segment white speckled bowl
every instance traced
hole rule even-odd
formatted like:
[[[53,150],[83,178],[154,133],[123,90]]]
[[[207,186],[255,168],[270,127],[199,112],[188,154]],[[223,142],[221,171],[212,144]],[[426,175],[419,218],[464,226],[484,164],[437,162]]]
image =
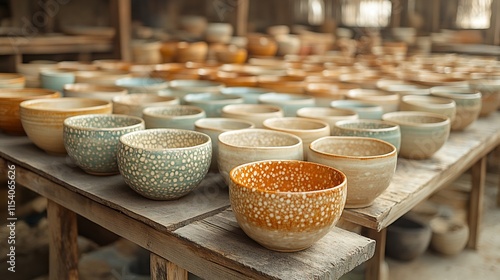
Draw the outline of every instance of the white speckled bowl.
[[[212,153],[211,138],[207,135],[199,132],[176,129],[149,129],[129,133],[120,137],[117,156],[117,160],[120,173],[128,186],[141,195],[147,198],[157,200],[174,200],[186,195],[198,186],[207,173],[210,165]]]
[[[274,161],[255,162],[235,167],[230,174],[231,181],[229,189],[231,206],[239,225],[248,236],[266,248],[277,251],[288,252],[300,251],[311,246],[329,232],[337,223],[343,211],[346,199],[347,180],[345,175],[337,169],[311,162],[297,161]]]
[[[293,160],[303,160],[303,143],[300,137],[288,133],[263,129],[243,129],[224,132],[219,135],[218,140],[218,157],[219,171],[228,185],[229,183],[229,173],[231,169],[239,165],[262,160],[280,159]]]
[[[329,136],[317,140],[311,143],[308,156],[308,161],[327,165],[336,168],[345,173],[348,179],[346,208],[357,208],[366,207],[372,204],[377,197],[386,190],[389,186],[396,169],[397,159],[397,154],[396,147],[389,143],[375,138],[338,136]]]
[[[126,115],[92,114],[70,117],[64,120],[63,127],[63,135],[64,145],[70,157],[76,165],[83,169],[87,173],[95,175],[111,175],[119,173],[116,156],[119,139],[122,135],[132,132],[145,129],[144,121],[140,118]]]

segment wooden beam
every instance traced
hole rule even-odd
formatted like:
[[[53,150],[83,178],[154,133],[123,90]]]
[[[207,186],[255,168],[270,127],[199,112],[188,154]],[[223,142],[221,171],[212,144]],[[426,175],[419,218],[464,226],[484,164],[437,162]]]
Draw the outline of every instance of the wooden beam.
[[[468,216],[469,236],[467,247],[471,249],[477,249],[478,245],[480,228],[482,217],[485,185],[486,171],[486,160],[487,156],[484,156],[473,165],[471,169],[471,179],[472,187],[470,195],[470,199]]]
[[[115,27],[114,46],[114,56],[118,59],[125,61],[131,61],[130,40],[131,42],[131,0],[111,0],[110,3],[111,18],[113,26]]]
[[[238,0],[237,6],[236,9],[236,35],[239,36],[245,36],[247,32],[247,27],[249,8],[249,1],[247,0]]]
[[[365,237],[367,237],[376,241],[376,244],[374,256],[366,262],[365,279],[368,280],[375,280],[382,279],[382,274],[381,268],[384,263],[385,257],[386,235],[386,227],[380,231],[368,228],[363,228],[362,233]]]
[[[78,279],[78,262],[77,227],[76,214],[51,200],[48,200],[47,209],[47,214],[49,226],[49,279]]]
[[[161,280],[165,279],[170,280],[188,280],[188,272],[175,264],[153,253],[150,254],[150,259],[151,279],[156,280]]]

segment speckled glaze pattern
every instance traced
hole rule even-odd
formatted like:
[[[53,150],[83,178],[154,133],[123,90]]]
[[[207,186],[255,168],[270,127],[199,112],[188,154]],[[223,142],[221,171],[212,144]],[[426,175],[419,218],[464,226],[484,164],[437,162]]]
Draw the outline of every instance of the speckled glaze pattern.
[[[398,124],[401,130],[401,145],[399,153],[399,156],[410,159],[426,159],[432,157],[446,142],[450,133],[451,121],[446,116],[442,115],[415,111],[404,111],[399,112],[393,112],[383,115],[383,120]]]
[[[205,134],[193,131],[174,129],[149,129],[129,133],[120,137],[117,156],[119,170],[127,185],[144,197],[156,200],[173,200],[186,195],[198,186],[207,173],[211,162],[212,153],[211,138]]]
[[[383,121],[375,120],[368,120],[345,120],[337,122],[334,126],[332,136],[350,136],[363,137],[376,138],[390,143],[396,147],[397,151],[399,151],[401,142],[401,133],[399,125]]]
[[[155,128],[172,128],[179,129],[194,130],[194,122],[207,116],[204,110],[196,106],[182,105],[169,105],[171,106],[157,107],[148,107],[143,110],[143,118],[148,129]]]
[[[23,127],[29,139],[37,146],[48,153],[57,154],[66,154],[66,150],[64,146],[63,135],[63,123],[65,119],[72,116],[90,114],[111,114],[112,110],[112,106],[111,102],[96,99],[78,98],[65,97],[63,98],[39,99],[24,101],[20,104],[20,116]]]
[[[376,198],[388,188],[395,172],[397,161],[397,153],[395,147],[387,142],[378,139],[362,137],[351,137],[332,136],[319,139],[311,143],[308,156],[309,161],[327,165],[340,170],[348,177],[348,183],[347,198],[345,208],[359,208],[368,206],[372,204]]]
[[[51,90],[32,88],[24,88],[20,89],[0,89],[0,130],[8,134],[19,135],[25,134],[20,117],[20,111],[19,106],[21,102],[33,99],[56,98],[61,97],[61,93]]]
[[[228,185],[229,183],[229,172],[235,167],[244,164],[256,161],[277,159],[278,160],[303,160],[303,142],[299,137],[292,134],[264,129],[244,129],[224,132],[219,135],[218,140],[218,159],[219,171]]]
[[[347,178],[342,172],[324,165],[301,161],[260,161],[236,167],[231,172],[231,181],[229,189],[231,206],[239,225],[248,236],[265,247],[272,250],[287,252],[299,251],[309,247],[330,231],[337,223],[343,211],[346,200]]]
[[[141,118],[123,115],[94,115],[88,115],[76,116],[65,119],[63,129],[63,136],[64,144],[68,154],[75,164],[88,173],[96,175],[110,175],[119,173],[116,157],[119,139],[123,135],[131,132],[145,129],[144,121]]]

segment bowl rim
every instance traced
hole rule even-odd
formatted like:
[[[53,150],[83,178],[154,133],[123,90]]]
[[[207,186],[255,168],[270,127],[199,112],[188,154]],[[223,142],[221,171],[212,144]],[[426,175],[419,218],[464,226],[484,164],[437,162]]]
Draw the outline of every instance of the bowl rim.
[[[133,149],[139,149],[154,152],[176,151],[183,150],[188,150],[193,149],[200,148],[208,144],[211,148],[211,138],[207,134],[200,132],[192,130],[181,129],[169,128],[156,128],[154,129],[146,129],[130,132],[121,136],[120,136],[119,140],[120,144]],[[202,143],[197,145],[185,147],[169,148],[150,148],[138,147],[137,145],[133,145],[126,141],[128,137],[131,137],[138,134],[151,134],[156,132],[157,133],[165,134],[174,132],[175,133],[180,133],[195,134],[205,138],[205,141]]]
[[[314,162],[297,160],[261,160],[259,161],[251,162],[239,165],[232,168],[229,173],[229,177],[232,184],[228,184],[231,188],[233,184],[250,190],[254,189],[247,186],[234,179],[234,173],[240,169],[245,168],[249,166],[256,165],[264,163],[283,163],[288,165],[292,163],[296,163],[300,164],[311,165],[324,168],[333,171],[338,174],[342,176],[342,182],[331,187],[326,188],[318,190],[308,191],[299,191],[295,192],[291,191],[277,191],[267,190],[260,188],[256,189],[260,192],[268,194],[290,195],[301,195],[308,194],[321,193],[338,189],[343,188],[347,185],[347,177],[345,173],[338,169],[327,165]]]
[[[470,88],[467,86],[438,86],[430,88],[430,95],[457,99],[466,99],[468,100],[481,98],[481,94],[479,90],[475,90]]]
[[[0,88],[0,101],[15,100],[19,100],[19,101],[45,98],[54,96],[55,98],[60,97],[58,98],[62,97],[61,93],[59,91],[47,89],[39,88]],[[13,96],[11,97],[3,96],[2,93],[11,93],[9,92],[22,93],[22,94],[26,93],[26,96]],[[41,94],[33,95],[28,95],[31,93],[35,93],[33,92],[37,92]]]
[[[41,112],[47,111],[62,112],[77,112],[90,110],[101,109],[108,108],[106,107],[112,108],[112,104],[111,101],[106,101],[101,99],[91,98],[67,97],[60,98],[46,98],[27,100],[20,103],[20,108],[25,110],[29,110]],[[80,101],[88,102],[93,101],[91,102],[101,103],[93,106],[78,107],[76,108],[42,108],[30,107],[30,105],[38,103],[53,103],[68,102],[70,101]]]
[[[222,113],[223,113],[242,116],[259,116],[267,114],[283,113],[283,111],[280,107],[276,105],[266,104],[255,104],[243,103],[241,104],[229,104],[223,107],[222,109]],[[265,112],[257,112],[242,110],[237,110],[240,108],[256,108],[269,109],[269,111]]]
[[[356,109],[354,111],[358,110],[369,111],[383,111],[383,109],[381,105],[377,105],[369,102],[355,99],[347,99],[343,100],[334,100],[330,103],[330,107],[337,109],[346,109],[353,110],[350,108],[352,108]],[[346,105],[351,106],[353,107],[338,107],[338,105],[344,106]]]
[[[208,117],[210,118],[203,118],[195,121],[194,126],[195,126],[195,130],[198,129],[210,130],[217,131],[223,131],[240,130],[238,129],[228,129],[218,126],[210,125],[211,121],[224,122],[228,122],[244,124],[248,125],[248,127],[243,128],[239,128],[242,129],[255,128],[255,124],[252,122],[247,120],[232,118],[216,117],[212,118]]]
[[[104,131],[118,131],[122,130],[131,129],[137,127],[145,126],[145,123],[143,119],[135,116],[120,114],[86,114],[84,115],[79,115],[66,118],[63,123],[63,126],[69,128],[78,130],[93,131],[99,132]],[[90,119],[92,118],[107,118],[124,119],[135,120],[136,122],[132,124],[126,126],[114,127],[93,127],[77,125],[71,122],[76,120],[85,119]]]
[[[232,130],[221,133],[217,138],[218,139],[218,143],[229,147],[247,150],[261,150],[282,149],[299,148],[303,149],[303,142],[301,138],[293,134],[286,132],[272,130],[268,129],[260,128],[249,128],[251,129]],[[286,137],[296,140],[296,143],[291,145],[281,146],[250,146],[236,145],[223,140],[222,138],[226,137],[227,135],[241,133],[249,133],[247,132],[260,133],[275,134]]]
[[[328,130],[330,132],[330,125],[322,120],[308,118],[294,117],[275,117],[273,118],[269,118],[263,121],[262,125],[267,129],[276,130],[287,132],[301,132],[316,133]],[[280,123],[280,121],[290,122],[288,121],[307,123],[313,123],[319,126],[315,128],[289,128],[285,126],[275,126],[276,122]]]
[[[192,93],[186,94],[183,98],[186,103],[197,104],[195,103],[204,104],[224,104],[228,102],[239,102],[243,103],[244,99],[242,96],[229,94],[223,94],[215,92],[202,92],[200,93]],[[213,96],[218,97],[223,97],[219,99],[212,99]]]
[[[91,90],[90,94],[126,94],[128,90],[122,87],[121,87],[110,85],[105,85],[86,83],[74,83],[70,84],[66,84],[62,87],[64,92],[80,93],[89,93]]]
[[[298,117],[303,118],[322,118],[329,119],[327,118],[348,117],[359,117],[359,114],[355,111],[350,109],[337,107],[303,107],[299,109],[298,109],[296,113]],[[320,115],[308,114],[308,112],[319,112],[317,111],[322,111],[326,112],[327,111],[344,113],[346,114],[340,115]]]
[[[120,95],[112,97],[112,102],[115,103],[122,105],[146,106],[151,104],[163,102],[179,101],[178,97],[148,93],[130,93],[128,94]],[[139,98],[146,97],[164,98],[167,100],[148,102],[144,102],[141,100],[137,100],[141,103],[139,104],[133,102],[129,103],[127,102],[130,102],[130,98],[134,98],[135,97]],[[125,100],[121,100],[124,99],[128,101],[126,102],[122,102]]]
[[[315,104],[315,98],[309,95],[303,94],[286,93],[268,92],[269,93],[264,93],[258,96],[258,101],[263,104],[281,104],[285,105],[292,104],[302,104],[305,102]]]
[[[444,115],[440,114],[420,111],[398,111],[386,113],[382,115],[382,120],[391,122],[396,123],[401,126],[424,127],[437,127],[442,126],[447,124],[451,124],[450,118]],[[442,120],[442,121],[430,123],[417,123],[411,122],[401,121],[390,119],[390,117],[399,116],[397,115],[412,116],[424,116],[437,118]]]
[[[422,107],[428,107],[434,109],[456,108],[456,103],[453,99],[435,95],[406,95],[401,97],[400,103],[402,104],[407,103],[405,104],[412,105]],[[426,104],[422,106],[422,100]]]
[[[359,131],[380,132],[389,132],[396,131],[400,130],[400,126],[398,124],[388,121],[383,120],[367,119],[344,119],[346,120],[341,120],[336,122],[334,125],[335,128],[338,129],[353,131]],[[341,125],[350,124],[352,123],[357,123],[355,124],[365,123],[369,123],[381,125],[387,125],[387,127],[379,128],[374,128],[344,127]]]
[[[375,138],[366,137],[350,136],[327,136],[317,139],[309,144],[309,151],[315,153],[332,157],[339,158],[355,160],[365,160],[374,159],[389,158],[393,157],[397,158],[398,154],[397,148],[392,144],[386,141]],[[332,140],[352,140],[370,142],[374,142],[390,147],[391,151],[388,153],[374,155],[368,156],[360,156],[344,155],[332,153],[323,152],[316,149],[313,147],[318,143],[324,141],[330,141]]]
[[[172,105],[166,105],[151,107],[145,107],[142,111],[143,118],[144,117],[156,118],[163,119],[188,119],[200,117],[205,117],[207,112],[198,106],[188,105],[170,104]],[[176,109],[174,108],[183,109],[188,109],[197,112],[193,114],[183,115],[170,115],[158,114],[154,112],[165,109]]]

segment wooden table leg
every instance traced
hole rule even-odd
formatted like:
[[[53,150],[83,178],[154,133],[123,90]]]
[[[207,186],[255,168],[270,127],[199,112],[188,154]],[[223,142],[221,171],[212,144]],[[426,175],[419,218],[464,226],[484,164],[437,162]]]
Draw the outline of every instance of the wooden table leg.
[[[471,170],[472,180],[471,178],[472,187],[470,197],[468,216],[469,236],[467,247],[471,249],[477,249],[478,244],[479,234],[482,217],[483,207],[484,191],[485,187],[486,167],[486,157],[479,160],[472,166]]]
[[[496,170],[500,170],[500,146],[497,146],[494,152],[493,158],[497,160]],[[498,176],[498,183],[497,198],[496,203],[497,207],[500,207],[500,176]],[[499,6],[500,8],[500,5]],[[499,21],[500,23],[500,20]]]
[[[150,256],[150,260],[151,280],[161,280],[165,279],[170,280],[188,280],[188,272],[184,269],[153,253],[152,252]]]
[[[69,210],[50,200],[48,200],[47,209],[47,215],[49,226],[49,279],[78,279],[78,265],[77,224],[76,214]]]
[[[385,258],[386,234],[386,228],[382,229],[381,231],[377,231],[373,229],[363,228],[363,235],[367,237],[376,241],[376,244],[374,256],[366,262],[365,279],[368,280],[372,280],[381,279],[381,268],[384,262]]]

